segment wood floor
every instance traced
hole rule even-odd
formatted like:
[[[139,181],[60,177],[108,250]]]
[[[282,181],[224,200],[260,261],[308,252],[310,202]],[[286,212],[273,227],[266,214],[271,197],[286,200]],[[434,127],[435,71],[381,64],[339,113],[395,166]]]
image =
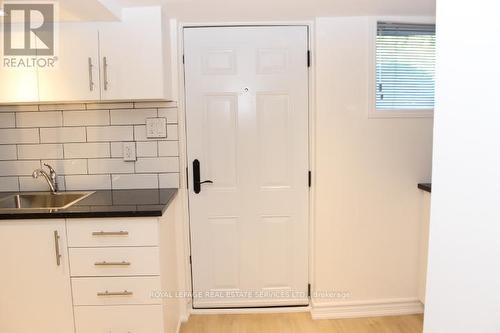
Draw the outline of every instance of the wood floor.
[[[415,315],[391,317],[383,317],[352,319],[324,320],[312,320],[309,313],[291,313],[285,314],[213,315],[192,315],[187,323],[183,324],[181,329],[181,333],[422,333],[423,329],[423,319],[422,315]]]

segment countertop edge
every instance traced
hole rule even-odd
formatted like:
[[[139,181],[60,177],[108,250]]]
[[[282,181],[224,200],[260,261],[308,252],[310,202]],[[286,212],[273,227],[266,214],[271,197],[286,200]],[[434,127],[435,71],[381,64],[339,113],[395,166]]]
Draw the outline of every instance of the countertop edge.
[[[432,191],[432,183],[422,183],[418,184],[418,189],[431,193]]]

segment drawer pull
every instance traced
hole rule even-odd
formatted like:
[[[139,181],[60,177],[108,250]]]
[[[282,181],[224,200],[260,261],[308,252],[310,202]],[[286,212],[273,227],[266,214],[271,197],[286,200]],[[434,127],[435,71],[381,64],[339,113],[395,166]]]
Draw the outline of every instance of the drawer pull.
[[[104,261],[100,262],[97,262],[93,265],[98,266],[129,266],[132,264],[129,262],[124,261],[120,262],[109,262]]]
[[[132,296],[133,294],[134,293],[126,290],[125,290],[122,292],[110,292],[106,290],[107,291],[102,292],[98,292],[97,295],[98,296],[102,297],[103,296]]]
[[[126,231],[108,232],[102,231],[98,231],[100,232],[92,232],[92,235],[95,236],[128,236],[130,232]]]

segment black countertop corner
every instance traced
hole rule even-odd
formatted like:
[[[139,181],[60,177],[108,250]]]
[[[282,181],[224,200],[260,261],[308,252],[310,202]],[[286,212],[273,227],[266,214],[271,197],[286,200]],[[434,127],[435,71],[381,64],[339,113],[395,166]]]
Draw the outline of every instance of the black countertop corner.
[[[418,183],[418,188],[424,191],[431,193],[432,191],[432,184],[430,183],[420,183],[419,185]]]
[[[25,219],[78,218],[147,217],[158,217],[163,215],[179,190],[175,189],[131,189],[129,190],[98,190],[91,195],[75,204],[67,209],[54,211],[39,209],[41,210],[25,210],[21,211],[9,210],[0,211],[0,220]],[[4,198],[13,194],[18,194],[12,192],[8,193],[0,193],[0,201]]]

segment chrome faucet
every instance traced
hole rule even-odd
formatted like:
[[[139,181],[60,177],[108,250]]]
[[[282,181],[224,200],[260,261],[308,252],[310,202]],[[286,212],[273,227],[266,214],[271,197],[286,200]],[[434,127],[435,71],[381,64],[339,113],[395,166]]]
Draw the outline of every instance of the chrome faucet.
[[[51,193],[55,193],[59,191],[57,179],[57,174],[53,168],[48,164],[44,163],[46,164],[43,165],[49,169],[49,173],[42,169],[37,169],[33,172],[32,176],[36,179],[43,175],[44,178],[48,183]]]

